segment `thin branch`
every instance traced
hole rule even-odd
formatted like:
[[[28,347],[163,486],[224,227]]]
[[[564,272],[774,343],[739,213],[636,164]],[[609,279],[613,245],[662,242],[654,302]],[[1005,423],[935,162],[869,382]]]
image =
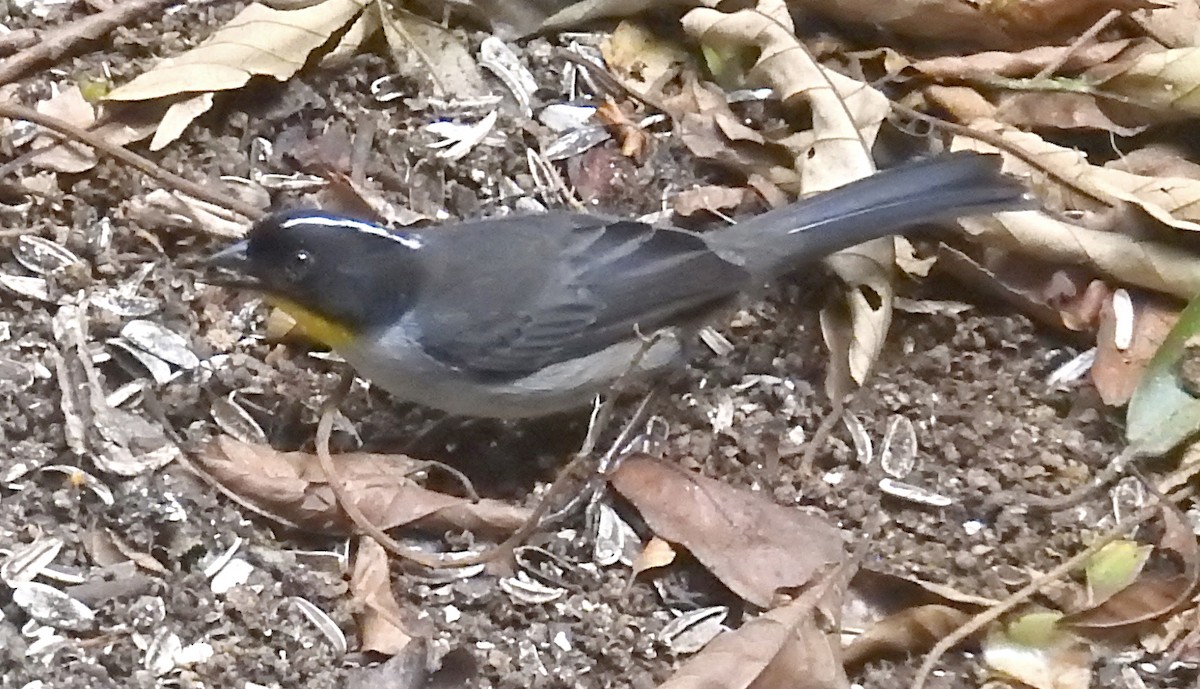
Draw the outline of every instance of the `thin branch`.
[[[231,196],[214,191],[211,187],[198,183],[166,170],[152,161],[123,147],[104,140],[93,133],[59,119],[12,102],[0,102],[0,117],[29,121],[93,148],[97,151],[134,168],[157,180],[167,187],[172,188],[184,194],[229,210],[244,216],[252,221],[257,220],[266,215],[263,210]]]

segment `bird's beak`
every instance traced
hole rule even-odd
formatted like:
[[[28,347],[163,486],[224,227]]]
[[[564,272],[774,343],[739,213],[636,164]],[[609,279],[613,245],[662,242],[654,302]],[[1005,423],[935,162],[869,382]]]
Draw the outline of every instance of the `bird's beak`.
[[[248,243],[244,239],[208,257],[202,264],[213,278],[210,283],[238,287],[255,287],[258,283],[250,272],[251,264],[247,253]]]

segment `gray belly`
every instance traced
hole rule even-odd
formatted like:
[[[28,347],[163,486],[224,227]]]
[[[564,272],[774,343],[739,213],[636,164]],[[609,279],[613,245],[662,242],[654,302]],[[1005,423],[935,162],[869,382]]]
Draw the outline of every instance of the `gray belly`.
[[[584,357],[552,365],[533,375],[500,383],[483,383],[424,354],[400,327],[381,336],[340,349],[339,353],[364,377],[399,399],[442,410],[454,415],[491,418],[529,418],[579,408],[591,404],[596,395],[608,392],[614,382],[630,369],[636,359],[639,363],[634,376],[650,375],[677,365],[682,359],[682,347],[677,333],[662,334],[648,346],[641,340],[621,343]]]

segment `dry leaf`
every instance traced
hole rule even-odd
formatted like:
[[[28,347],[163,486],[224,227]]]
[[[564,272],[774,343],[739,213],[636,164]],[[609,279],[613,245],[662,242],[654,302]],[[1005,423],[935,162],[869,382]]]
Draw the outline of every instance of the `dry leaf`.
[[[1172,0],[1168,3],[1162,3],[1159,7],[1135,11],[1130,15],[1131,19],[1143,28],[1154,40],[1169,48],[1187,48],[1200,46],[1200,2],[1196,0]]]
[[[676,559],[677,554],[671,544],[657,536],[653,536],[639,554],[632,568],[631,578],[635,578],[640,574],[648,570],[668,566]]]
[[[846,577],[841,566],[828,571],[792,602],[749,621],[736,631],[723,633],[707,645],[701,652],[684,663],[659,689],[847,689],[851,686],[843,668],[840,645],[836,637],[825,632],[820,618],[822,609],[839,608]]]
[[[688,217],[703,212],[708,212],[722,215],[733,211],[744,202],[746,195],[746,189],[714,185],[707,185],[680,192],[674,199],[672,204],[675,212],[682,216]]]
[[[826,521],[798,509],[777,505],[761,494],[733,487],[723,482],[690,473],[651,457],[639,455],[626,458],[609,479],[616,490],[636,507],[651,529],[663,539],[684,546],[708,569],[737,595],[760,607],[770,607],[778,592],[805,586],[824,567],[844,561],[844,541],[839,530]]]
[[[613,99],[607,99],[597,107],[595,115],[596,119],[607,127],[619,143],[620,154],[639,162],[644,160],[650,149],[650,137]]]
[[[1094,210],[1122,202],[1133,204],[1164,225],[1191,231],[1200,230],[1200,180],[1183,177],[1156,177],[1133,174],[1119,169],[1090,165],[1079,151],[1053,144],[1033,133],[1023,132],[993,121],[972,122],[972,128],[998,135],[1029,154],[1039,163],[1037,168],[1003,151],[1003,170],[1028,180],[1041,197],[1060,209]],[[976,139],[956,137],[952,143],[952,149],[996,153],[997,149]],[[1053,177],[1047,176],[1046,171],[1053,172]]]
[[[245,85],[253,76],[262,75],[284,82],[303,66],[312,52],[327,42],[332,35],[360,14],[367,0],[324,0],[319,3],[297,10],[277,10],[258,3],[249,5],[228,23],[196,47],[180,55],[161,61],[150,70],[108,94],[108,100],[137,101],[189,93],[235,89]]]
[[[373,538],[364,536],[359,538],[350,584],[351,594],[359,607],[358,619],[361,650],[389,655],[401,654],[414,638],[402,624],[403,613],[392,591],[388,554]]]
[[[780,140],[793,154],[803,196],[828,190],[874,173],[874,165],[870,153],[882,121],[890,111],[890,101],[873,87],[820,66],[785,26],[761,13],[747,10],[726,14],[707,8],[698,8],[685,15],[682,22],[686,31],[706,43],[757,48],[760,56],[748,75],[749,82],[770,86],[787,105],[806,101],[811,109],[813,129]],[[888,238],[847,249],[825,260],[847,284],[853,332],[848,344],[849,373],[856,382],[863,383],[882,349],[891,320],[893,244]]]
[[[465,100],[475,99],[491,94],[474,59],[461,42],[447,29],[403,9],[390,7],[382,0],[376,0],[386,38],[397,68],[402,74],[426,74],[441,97]]]
[[[947,111],[953,120],[961,122],[969,122],[977,120],[995,118],[998,107],[973,88],[962,86],[950,86],[930,85],[924,89],[923,94],[930,103]]]
[[[1115,318],[1111,299],[1107,300],[1100,314],[1096,359],[1090,371],[1091,377],[1103,401],[1108,405],[1119,406],[1127,403],[1141,378],[1147,364],[1178,319],[1180,309],[1167,303],[1163,300],[1137,294],[1133,301],[1134,314],[1132,342],[1124,349],[1118,349],[1114,341]]]
[[[851,581],[844,607],[843,629],[866,629],[846,647],[846,663],[849,667],[882,657],[926,651],[949,632],[971,616],[996,603],[992,600],[962,593],[943,585],[868,569],[860,569]]]
[[[526,521],[527,510],[493,500],[471,501],[467,499],[435,492],[415,485],[410,477],[413,472],[428,465],[402,455],[350,453],[334,456],[346,492],[370,522],[385,530],[409,524],[431,529],[462,529],[479,533],[508,534]],[[279,452],[267,446],[247,444],[223,435],[210,444],[198,459],[203,467],[225,487],[269,512],[280,515],[306,528],[328,533],[344,533],[353,526],[339,507],[315,456],[299,452]]]
[[[1196,115],[1200,110],[1200,48],[1191,47],[1149,51],[1094,68],[1082,76],[1098,91],[1109,96],[1116,96],[1131,104],[1159,112],[1173,112],[1180,115]]]
[[[661,92],[662,84],[683,65],[690,62],[690,53],[681,45],[659,35],[636,22],[626,20],[621,22],[600,46],[605,63],[617,78],[622,80],[627,87],[639,94],[652,94]]]
[[[1007,625],[995,627],[988,635],[983,645],[983,657],[988,666],[1034,689],[1086,689],[1090,686],[1092,654],[1088,647],[1058,624],[1061,614],[1050,612],[1028,613]]]
[[[1089,93],[1036,91],[1004,94],[998,101],[998,115],[1007,123],[1021,128],[1056,129],[1094,129],[1112,133],[1121,137],[1131,137],[1143,132],[1152,121],[1148,121],[1146,111],[1138,112],[1126,106],[1099,98]]]
[[[1098,323],[1099,312],[1112,290],[1102,281],[1092,279],[1092,272],[1077,268],[1060,268],[1054,265],[1007,253],[997,256],[984,252],[992,259],[986,265],[972,256],[942,243],[939,247],[937,267],[967,285],[1000,298],[1017,310],[1053,328],[1087,332],[1094,330]]]
[[[978,81],[988,82],[996,77],[1015,78],[1026,78],[1035,76],[1046,67],[1055,66],[1055,74],[1075,73],[1114,59],[1133,43],[1129,38],[1115,41],[1089,43],[1082,46],[1041,46],[1018,52],[987,51],[968,55],[951,55],[913,62],[911,68],[928,77],[936,79]]]
[[[1068,43],[1112,9],[1128,10],[1156,6],[1148,0],[1099,0],[1092,2],[1074,2],[1070,0],[1028,0],[1020,2],[997,0],[970,2],[958,0],[896,0],[882,3],[875,0],[804,0],[803,7],[843,23],[874,25],[898,34],[941,42],[964,43],[1000,49],[1056,43]]]
[[[946,605],[931,604],[906,609],[880,620],[854,639],[845,651],[845,662],[847,666],[854,667],[875,659],[923,653],[931,648],[939,641],[971,618],[973,613]]]
[[[187,126],[198,117],[211,109],[214,103],[214,93],[206,92],[174,102],[168,108],[162,118],[149,145],[150,151],[157,151],[162,149],[172,142],[177,140]]]
[[[1001,213],[991,217],[960,219],[960,225],[975,239],[988,245],[1023,253],[1044,261],[1086,266],[1126,284],[1136,285],[1181,298],[1189,298],[1200,292],[1200,272],[1195,270],[1195,255],[1187,251],[1155,242],[1135,240],[1121,235],[1085,229],[1035,211]]]
[[[38,112],[52,116],[83,129],[90,129],[96,120],[94,107],[84,98],[78,85],[73,85],[52,98],[38,103],[36,108]],[[61,144],[32,158],[31,162],[38,167],[68,173],[76,173],[88,170],[97,164],[97,156],[91,148],[74,141],[63,140]],[[42,133],[33,140],[34,149],[49,146],[61,140],[57,137]]]

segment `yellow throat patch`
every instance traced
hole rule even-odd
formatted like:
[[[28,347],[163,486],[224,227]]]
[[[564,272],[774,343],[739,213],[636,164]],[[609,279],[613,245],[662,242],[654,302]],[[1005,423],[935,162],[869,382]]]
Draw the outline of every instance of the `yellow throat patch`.
[[[349,342],[354,338],[354,334],[344,325],[329,319],[290,300],[283,298],[271,296],[266,296],[266,302],[282,310],[295,320],[297,326],[302,331],[304,336],[331,348],[336,349]]]

